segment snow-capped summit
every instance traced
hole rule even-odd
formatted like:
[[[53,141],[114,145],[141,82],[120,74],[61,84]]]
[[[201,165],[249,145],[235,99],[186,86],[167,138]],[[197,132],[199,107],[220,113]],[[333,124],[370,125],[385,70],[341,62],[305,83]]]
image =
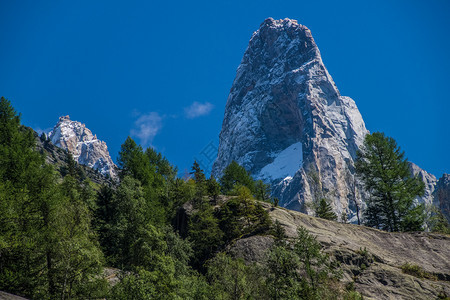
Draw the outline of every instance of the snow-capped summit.
[[[79,122],[70,120],[69,115],[60,117],[58,122],[53,129],[48,135],[53,144],[61,148],[68,150],[76,161],[81,164],[85,165],[97,170],[102,174],[115,178],[117,177],[116,171],[116,167],[110,156],[106,143],[100,140],[83,124]]]

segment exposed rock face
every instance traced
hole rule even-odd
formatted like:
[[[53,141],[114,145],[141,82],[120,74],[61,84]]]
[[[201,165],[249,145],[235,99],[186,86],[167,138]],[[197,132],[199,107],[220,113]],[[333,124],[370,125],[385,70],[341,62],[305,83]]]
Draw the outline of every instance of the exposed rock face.
[[[435,198],[435,204],[442,212],[449,222],[450,222],[450,174],[444,174],[439,180],[437,184],[436,189],[434,194]]]
[[[357,151],[367,133],[364,122],[353,100],[341,95],[322,61],[320,54],[309,29],[293,20],[274,20],[270,18],[265,20],[253,35],[239,67],[227,101],[220,139],[218,156],[213,167],[213,175],[220,176],[225,167],[234,160],[244,166],[253,176],[272,183],[274,195],[279,197],[281,205],[295,209],[305,211],[303,204],[312,200],[312,188],[306,178],[306,173],[312,170],[318,174],[323,190],[328,193],[327,197],[333,200],[333,205],[337,213],[348,210],[348,195],[354,193],[353,164]],[[357,188],[355,197],[360,199]]]
[[[439,207],[438,202],[434,195],[435,195],[435,192],[437,181],[436,177],[422,169],[415,164],[410,162],[409,165],[410,170],[412,175],[416,176],[424,182],[425,186],[425,192],[423,196],[416,199],[418,203],[432,204],[437,206],[438,207]]]
[[[69,155],[67,150],[56,146],[48,140],[41,138],[35,131],[36,143],[36,147],[39,152],[45,155],[47,163],[53,165],[56,171],[57,171],[63,176],[67,175],[68,167],[68,163]],[[81,169],[83,174],[93,182],[102,185],[111,185],[115,183],[113,179],[105,176],[99,173],[90,167],[78,164],[77,166]]]
[[[332,206],[339,217],[344,211],[352,222],[356,222],[356,203],[363,208],[364,192],[359,182],[355,179],[354,164],[357,150],[362,144],[365,136],[368,132],[358,108],[352,99],[341,95],[322,61],[319,50],[308,28],[291,19],[277,20],[270,18],[265,20],[253,35],[239,67],[228,97],[220,138],[218,156],[213,166],[212,174],[217,177],[221,177],[223,169],[234,160],[245,167],[256,178],[272,184],[272,194],[280,199],[279,205],[304,212],[309,212],[305,203],[312,201],[314,194],[318,189],[308,175],[317,174],[320,189],[332,202]],[[425,182],[426,190],[424,197],[418,198],[416,202],[437,204],[433,195],[437,178],[411,163],[410,167],[412,175],[417,175]]]
[[[355,289],[364,295],[364,299],[437,299],[440,292],[450,296],[450,236],[423,232],[409,233],[393,233],[385,232],[368,227],[339,223],[313,217],[294,211],[278,208],[272,208],[266,203],[261,203],[268,211],[273,221],[278,220],[285,230],[288,237],[296,237],[298,226],[304,226],[324,246],[324,250],[341,263],[340,267],[344,272],[342,280],[346,282],[355,281]],[[254,236],[236,241],[230,250],[235,256],[240,257],[249,262],[262,262],[265,256],[264,252],[271,248],[273,239],[269,236]],[[401,268],[405,264],[416,265],[435,278],[431,279],[420,278],[404,273]]]
[[[53,144],[68,151],[78,163],[88,166],[98,171],[102,174],[113,178],[117,178],[116,167],[110,156],[106,143],[100,140],[83,124],[79,122],[70,120],[70,116],[62,116],[51,132],[49,133],[49,137]]]

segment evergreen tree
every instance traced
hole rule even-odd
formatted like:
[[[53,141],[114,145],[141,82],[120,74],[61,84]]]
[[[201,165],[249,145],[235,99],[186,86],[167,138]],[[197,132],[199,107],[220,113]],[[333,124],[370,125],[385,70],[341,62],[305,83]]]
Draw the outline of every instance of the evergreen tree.
[[[206,179],[204,172],[200,167],[200,166],[197,161],[194,161],[192,168],[191,167],[192,171],[189,173],[192,175],[194,175],[194,181],[199,185],[200,183],[200,185],[205,183]]]
[[[286,237],[286,232],[284,228],[282,227],[281,223],[277,220],[276,220],[273,226],[272,230],[272,234],[274,237],[275,241],[275,245],[279,246],[284,244]]]
[[[240,185],[245,186],[254,194],[255,188],[255,184],[253,179],[250,174],[246,171],[244,167],[240,166],[236,161],[232,161],[223,171],[223,175],[220,179],[221,188],[223,193],[226,194],[230,193],[234,189],[236,185]]]
[[[401,231],[420,230],[424,221],[423,206],[414,207],[413,203],[414,197],[423,195],[424,191],[424,184],[419,178],[411,176],[408,166],[408,161],[404,158],[404,154],[397,145],[394,139],[386,136],[382,133],[377,132],[366,135],[363,147],[357,152],[356,170],[370,196],[367,200],[367,209],[365,213],[366,225],[390,231]]]
[[[267,293],[264,282],[264,276],[260,276],[262,272],[261,268],[255,265],[246,265],[242,259],[237,259],[223,253],[219,253],[207,263],[207,278],[211,285],[214,292],[215,299],[267,299]]]
[[[323,219],[332,220],[337,220],[337,215],[334,213],[332,208],[325,198],[321,198],[323,199],[320,199],[319,204],[316,208],[315,211],[315,216]]]
[[[270,195],[271,191],[270,188],[270,184],[266,184],[261,180],[259,180],[255,182],[255,198],[262,201],[267,202],[270,200]]]
[[[207,184],[207,191],[208,195],[212,198],[214,202],[216,202],[220,193],[220,185],[212,175],[211,176],[207,181],[206,186]]]
[[[193,266],[198,269],[203,270],[203,263],[207,260],[212,257],[216,250],[222,245],[223,233],[219,226],[217,218],[214,215],[211,207],[206,207],[200,210],[191,217],[188,224],[189,230],[189,238],[192,242],[194,253],[193,262]]]
[[[196,204],[202,204],[203,200],[203,196],[207,193],[207,184],[205,175],[203,171],[197,161],[194,161],[190,174],[193,175],[195,184],[196,192]]]
[[[118,166],[120,169],[120,177],[123,178],[126,176],[131,176],[140,181],[143,186],[146,186],[152,183],[155,171],[154,168],[151,167],[149,157],[145,155],[141,146],[136,144],[134,140],[130,137],[128,137],[125,142],[121,145],[121,149],[119,153],[118,162]]]

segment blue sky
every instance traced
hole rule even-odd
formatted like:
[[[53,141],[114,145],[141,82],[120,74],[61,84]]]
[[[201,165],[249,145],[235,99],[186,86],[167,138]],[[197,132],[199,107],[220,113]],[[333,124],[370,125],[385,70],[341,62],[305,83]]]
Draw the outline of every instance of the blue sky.
[[[112,158],[116,159],[120,146],[129,134],[144,146],[153,146],[182,170],[190,168],[195,157],[202,159],[202,149],[210,150],[218,141],[226,100],[238,66],[252,34],[266,17],[295,19],[310,28],[322,54],[324,62],[342,94],[355,100],[370,131],[382,131],[395,138],[410,160],[438,177],[450,171],[449,115],[450,25],[450,1],[413,1],[202,1],[111,1],[0,1],[0,94],[8,98],[22,115],[23,123],[36,129],[46,129],[54,126],[60,115],[70,115],[72,119],[83,122],[101,139],[107,142]]]

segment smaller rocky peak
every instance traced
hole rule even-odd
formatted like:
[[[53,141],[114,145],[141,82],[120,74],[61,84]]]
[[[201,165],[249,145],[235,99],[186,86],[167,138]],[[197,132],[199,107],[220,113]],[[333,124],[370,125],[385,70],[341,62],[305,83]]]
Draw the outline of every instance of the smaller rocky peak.
[[[69,114],[66,116],[61,116],[58,122],[53,129],[48,135],[53,144],[68,151],[78,163],[85,165],[99,171],[103,175],[113,178],[117,178],[116,167],[110,156],[106,143],[100,140],[81,122],[70,120]]]

